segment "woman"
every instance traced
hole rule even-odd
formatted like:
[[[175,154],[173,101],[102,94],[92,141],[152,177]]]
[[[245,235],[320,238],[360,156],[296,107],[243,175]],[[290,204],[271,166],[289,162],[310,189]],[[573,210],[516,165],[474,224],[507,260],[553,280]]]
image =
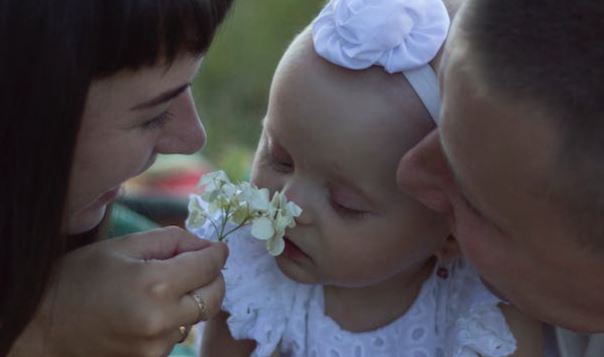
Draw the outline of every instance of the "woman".
[[[107,206],[117,195],[123,181],[148,169],[157,153],[193,153],[202,147],[205,135],[192,101],[190,85],[217,26],[225,14],[232,0],[0,0],[0,102],[1,114],[0,140],[3,196],[0,202],[0,355],[103,355],[163,355],[185,336],[190,325],[215,313],[219,308],[224,289],[220,271],[227,253],[223,245],[207,245],[175,227],[96,243]]]

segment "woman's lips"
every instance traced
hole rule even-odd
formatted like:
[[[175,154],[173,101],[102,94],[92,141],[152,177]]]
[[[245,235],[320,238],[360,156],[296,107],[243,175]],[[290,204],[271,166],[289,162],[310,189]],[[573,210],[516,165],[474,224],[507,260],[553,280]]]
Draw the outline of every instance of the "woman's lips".
[[[283,254],[287,257],[291,259],[298,260],[303,258],[308,257],[298,246],[286,237],[284,238],[285,244],[285,248]]]
[[[117,187],[107,192],[106,192],[97,199],[96,204],[100,206],[105,205],[113,201],[119,196],[122,191],[121,185]]]

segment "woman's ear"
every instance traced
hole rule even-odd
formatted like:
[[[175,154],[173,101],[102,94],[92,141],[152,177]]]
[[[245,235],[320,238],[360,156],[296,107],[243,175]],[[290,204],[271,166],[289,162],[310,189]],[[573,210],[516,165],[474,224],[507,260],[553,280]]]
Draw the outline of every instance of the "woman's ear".
[[[441,148],[438,131],[436,128],[434,131],[427,136],[414,147],[406,153],[400,161],[397,170],[397,182],[400,189],[412,196],[427,207],[442,214],[451,215],[452,207],[447,190],[453,182],[452,175],[450,171]]]
[[[445,244],[437,251],[433,254],[437,257],[438,261],[445,261],[449,259],[457,257],[462,255],[460,248],[457,241],[454,236],[450,235],[446,240]]]

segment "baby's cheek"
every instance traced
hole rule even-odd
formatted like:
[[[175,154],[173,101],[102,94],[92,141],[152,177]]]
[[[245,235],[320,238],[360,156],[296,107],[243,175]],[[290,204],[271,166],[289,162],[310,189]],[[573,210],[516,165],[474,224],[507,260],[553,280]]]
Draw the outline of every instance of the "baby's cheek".
[[[252,164],[250,182],[259,187],[262,187],[264,182],[264,176],[266,176],[265,171],[267,170],[262,168],[262,163],[257,157]]]
[[[259,187],[265,187],[266,183],[265,184],[265,179],[264,177],[266,176],[260,168],[256,165],[255,164],[252,168],[251,177],[251,183]]]

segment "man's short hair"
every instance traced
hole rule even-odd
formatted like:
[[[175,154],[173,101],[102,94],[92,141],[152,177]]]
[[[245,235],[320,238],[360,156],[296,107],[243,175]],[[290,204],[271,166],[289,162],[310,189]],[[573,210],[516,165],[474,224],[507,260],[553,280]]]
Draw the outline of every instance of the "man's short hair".
[[[579,229],[575,231],[580,233],[592,247],[597,246],[604,252],[604,1],[590,0],[468,0],[460,26],[461,34],[468,42],[473,70],[491,94],[506,103],[522,102],[536,108],[536,119],[527,114],[527,120],[551,120],[561,134],[562,139],[557,166],[548,197],[563,203],[571,220]]]

